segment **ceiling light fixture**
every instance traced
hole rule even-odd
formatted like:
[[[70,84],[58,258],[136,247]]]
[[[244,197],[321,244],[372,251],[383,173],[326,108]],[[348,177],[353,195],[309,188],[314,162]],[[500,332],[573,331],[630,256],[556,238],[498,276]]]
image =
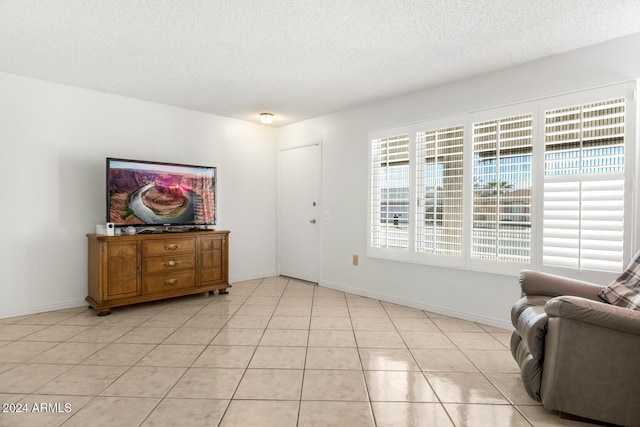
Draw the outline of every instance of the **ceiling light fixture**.
[[[271,113],[261,113],[260,116],[261,123],[268,125],[272,123],[274,118],[274,115]]]

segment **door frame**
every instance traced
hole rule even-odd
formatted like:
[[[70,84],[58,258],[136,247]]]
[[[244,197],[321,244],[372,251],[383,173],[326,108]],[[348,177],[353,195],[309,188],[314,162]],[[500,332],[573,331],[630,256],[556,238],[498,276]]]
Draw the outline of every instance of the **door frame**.
[[[278,275],[280,275],[281,237],[281,231],[282,229],[280,208],[281,210],[281,194],[282,190],[281,181],[281,156],[282,152],[303,148],[317,146],[319,155],[316,160],[318,163],[317,190],[318,206],[316,222],[318,232],[316,272],[317,281],[318,285],[320,282],[322,238],[322,231],[323,205],[322,201],[323,177],[323,148],[322,139],[317,141],[284,147],[278,148],[277,169],[277,228],[276,226],[277,234],[276,240],[277,242],[277,249],[276,270]]]

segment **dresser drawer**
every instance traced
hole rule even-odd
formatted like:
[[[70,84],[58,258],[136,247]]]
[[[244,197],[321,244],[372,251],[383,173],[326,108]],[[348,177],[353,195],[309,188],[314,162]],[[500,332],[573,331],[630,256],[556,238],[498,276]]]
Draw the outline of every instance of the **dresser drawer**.
[[[172,273],[148,275],[144,277],[144,293],[153,293],[170,292],[177,289],[194,288],[195,286],[195,270],[187,270],[185,271],[177,271]]]
[[[159,240],[143,241],[143,256],[145,257],[178,254],[195,253],[195,238],[184,238],[180,239],[176,238],[177,239],[163,239]]]
[[[194,269],[196,264],[195,259],[195,254],[188,254],[184,255],[174,255],[151,257],[147,257],[143,259],[143,274],[150,274],[170,272],[175,270],[188,269]]]

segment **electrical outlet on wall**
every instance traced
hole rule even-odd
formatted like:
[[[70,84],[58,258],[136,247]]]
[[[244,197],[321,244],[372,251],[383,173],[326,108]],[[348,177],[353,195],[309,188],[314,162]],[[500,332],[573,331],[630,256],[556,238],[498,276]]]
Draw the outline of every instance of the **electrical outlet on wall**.
[[[358,255],[354,254],[352,257],[352,262],[353,266],[358,266],[359,262],[359,258]]]

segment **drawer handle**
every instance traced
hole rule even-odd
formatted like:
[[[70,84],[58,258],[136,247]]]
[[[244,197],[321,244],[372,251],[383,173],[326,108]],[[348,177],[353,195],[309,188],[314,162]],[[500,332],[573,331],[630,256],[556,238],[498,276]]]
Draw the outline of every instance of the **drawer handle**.
[[[164,281],[165,285],[175,285],[178,281],[178,279],[169,279]]]
[[[163,265],[166,267],[174,267],[178,265],[179,263],[178,261],[172,260],[168,262],[164,262]]]
[[[178,248],[178,245],[176,244],[168,244],[163,247],[167,250],[174,250]]]

